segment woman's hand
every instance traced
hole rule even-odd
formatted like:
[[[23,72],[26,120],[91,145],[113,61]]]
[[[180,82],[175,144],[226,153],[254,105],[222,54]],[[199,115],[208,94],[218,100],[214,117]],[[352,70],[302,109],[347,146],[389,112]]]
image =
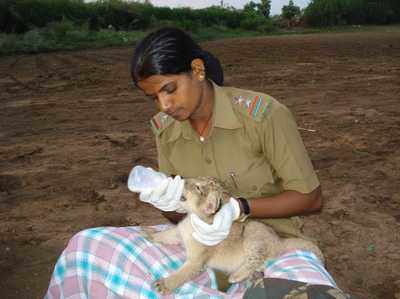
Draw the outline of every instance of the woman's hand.
[[[155,188],[148,190],[142,191],[139,196],[140,200],[144,202],[148,202],[157,208],[163,211],[173,211],[180,210],[180,200],[184,187],[184,180],[179,176],[175,176],[173,179],[170,177],[164,180]]]
[[[212,224],[208,224],[201,219],[195,214],[190,214],[190,218],[192,226],[194,231],[192,234],[193,238],[204,245],[208,246],[212,246],[216,245],[225,239],[229,234],[233,221],[239,218],[241,212],[239,204],[237,200],[231,197],[229,202],[224,204],[220,210],[215,214]]]

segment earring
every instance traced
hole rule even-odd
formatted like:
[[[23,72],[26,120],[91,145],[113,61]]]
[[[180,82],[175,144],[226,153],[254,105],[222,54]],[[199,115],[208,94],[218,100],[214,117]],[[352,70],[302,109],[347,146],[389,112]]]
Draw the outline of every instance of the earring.
[[[200,74],[199,77],[199,78],[201,81],[204,80],[205,76],[204,74]]]

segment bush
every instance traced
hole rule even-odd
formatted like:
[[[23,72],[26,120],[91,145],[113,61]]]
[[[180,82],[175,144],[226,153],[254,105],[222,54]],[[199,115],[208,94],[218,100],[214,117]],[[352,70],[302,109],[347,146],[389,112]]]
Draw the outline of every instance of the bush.
[[[400,1],[389,0],[381,1],[357,0],[312,0],[305,10],[304,15],[307,23],[314,26],[326,26],[350,24],[385,24],[400,21]]]
[[[277,30],[277,28],[270,19],[266,19],[263,24],[262,24],[257,27],[257,31],[258,31],[262,33],[270,33]]]
[[[41,33],[39,29],[34,29],[25,33],[22,39],[21,44],[22,48],[28,52],[38,52],[46,48],[46,40]]]
[[[53,36],[56,39],[60,39],[64,37],[67,33],[68,32],[74,30],[76,26],[70,21],[66,19],[65,19],[60,22],[52,22],[50,23],[46,26],[48,34]]]
[[[149,28],[158,27],[160,23],[175,24],[183,29],[195,31],[200,27],[218,25],[233,29],[255,30],[261,26],[268,30],[269,25],[263,25],[263,20],[267,19],[261,12],[267,13],[269,1],[262,1],[267,10],[260,9],[260,5],[251,0],[246,9],[239,10],[217,6],[202,9],[155,7],[150,4],[145,4],[133,1],[123,0],[100,0],[92,2],[86,2],[82,0],[0,0],[0,32],[15,33],[23,33],[36,28],[44,28],[50,24],[62,22],[68,20],[78,27],[85,25],[90,30],[96,31],[109,28],[110,24],[116,30],[145,30]],[[400,0],[395,0],[312,0],[305,11],[307,23],[320,26],[344,24],[385,23],[400,21]],[[59,29],[61,36],[63,29]]]
[[[89,42],[94,39],[92,37],[94,33],[89,31],[84,30],[80,30],[74,29],[76,30],[71,30],[66,32],[65,39],[73,41],[74,43],[81,42]]]
[[[117,30],[127,30],[131,29],[131,25],[136,23],[135,21],[139,18],[137,13],[131,9],[129,3],[121,0],[104,0],[91,3],[88,3],[91,13],[91,20],[96,20],[99,28],[108,28],[110,24]]]
[[[0,34],[0,54],[3,53],[11,53],[15,52],[17,48],[18,38],[16,34]]]
[[[246,13],[245,18],[241,21],[240,26],[241,29],[248,30],[258,30],[256,29],[263,25],[264,25],[267,19],[263,16],[257,13],[253,12]]]
[[[20,53],[33,53],[63,49],[74,49],[91,47],[92,48],[119,45],[129,45],[133,43],[144,36],[146,32],[140,31],[128,31],[130,32],[109,30],[89,31],[76,26],[70,30],[66,31],[62,38],[57,38],[57,35],[51,32],[48,28],[30,30],[24,34],[0,34],[0,55],[4,55]]]
[[[42,28],[48,26],[49,23],[60,22],[65,19],[69,20],[79,27],[86,23],[90,30],[97,31],[101,29],[106,29],[110,25],[117,30],[136,30],[149,28],[159,22],[170,22],[188,30],[196,30],[197,26],[206,26],[219,25],[234,29],[239,27],[245,15],[243,11],[230,8],[226,8],[214,6],[202,9],[156,7],[146,4],[124,0],[100,0],[92,2],[86,2],[82,0],[0,0],[0,32],[13,32],[22,33],[34,28]]]
[[[60,22],[65,18],[78,22],[88,17],[87,5],[83,1],[75,0],[17,0],[15,1],[10,1],[9,5],[7,8],[9,15],[12,17],[19,27],[31,28],[36,27],[43,27],[52,22]]]
[[[201,22],[205,26],[209,26],[218,25],[225,26],[229,28],[239,28],[241,21],[243,18],[243,13],[236,10],[231,10],[221,7],[214,6],[203,9],[197,11],[198,17],[200,18]]]

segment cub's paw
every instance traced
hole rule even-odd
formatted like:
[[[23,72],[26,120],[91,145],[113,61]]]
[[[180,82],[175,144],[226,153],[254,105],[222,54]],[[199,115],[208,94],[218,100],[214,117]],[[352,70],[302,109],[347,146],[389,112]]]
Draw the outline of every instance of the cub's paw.
[[[249,281],[253,287],[263,287],[263,283],[264,275],[263,271],[256,271],[250,276]]]
[[[166,286],[165,281],[164,279],[161,279],[157,281],[153,284],[154,287],[160,294],[165,295],[172,293],[172,290],[171,290]]]
[[[250,271],[243,269],[240,270],[231,274],[228,279],[229,283],[237,283],[243,281],[247,279],[251,276],[252,273]]]

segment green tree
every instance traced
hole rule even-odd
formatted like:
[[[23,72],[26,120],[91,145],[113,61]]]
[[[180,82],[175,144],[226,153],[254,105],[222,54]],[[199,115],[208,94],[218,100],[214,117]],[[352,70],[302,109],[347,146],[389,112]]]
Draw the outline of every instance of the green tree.
[[[261,0],[260,4],[253,1],[251,1],[245,4],[244,8],[244,12],[247,13],[253,13],[255,12],[262,15],[267,18],[268,18],[270,14],[271,4],[271,0]]]
[[[313,26],[326,26],[348,24],[384,24],[398,22],[400,21],[400,0],[311,0],[304,13],[307,23]]]
[[[301,13],[300,7],[299,7],[295,5],[294,4],[292,0],[290,0],[288,4],[282,7],[282,17],[286,19],[291,20],[295,17],[300,15]]]
[[[261,3],[259,5],[259,10],[267,19],[270,15],[271,3],[271,0],[261,0]]]
[[[245,13],[250,13],[259,11],[258,10],[258,4],[253,1],[251,1],[245,4],[243,9]]]

